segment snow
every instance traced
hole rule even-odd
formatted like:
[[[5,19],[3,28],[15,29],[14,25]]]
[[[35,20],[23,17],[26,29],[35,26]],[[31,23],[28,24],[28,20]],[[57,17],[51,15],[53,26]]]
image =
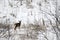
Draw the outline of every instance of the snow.
[[[9,0],[11,4],[14,6],[12,7],[9,5],[8,0],[0,0],[0,17],[2,18],[0,20],[2,23],[5,23],[6,22],[6,19],[8,20],[8,23],[13,24],[19,22],[19,21],[22,21],[22,23],[24,23],[24,24],[35,24],[35,21],[38,22],[38,25],[41,22],[42,23],[42,17],[48,26],[48,22],[50,21],[48,19],[50,19],[54,25],[55,24],[55,20],[54,21],[55,17],[51,16],[52,14],[55,15],[56,14],[55,11],[56,10],[55,7],[56,5],[53,5],[52,1],[49,1],[49,3],[45,3],[44,0],[33,0],[33,2],[31,4],[33,6],[33,8],[30,8],[28,9],[26,4],[26,0],[23,1],[23,5],[20,5],[20,3],[16,4],[19,1]],[[47,32],[46,35],[47,36],[48,40],[56,40],[56,34],[52,33],[52,32]],[[17,31],[16,34],[22,34],[23,35],[23,34],[26,34],[27,32],[24,27],[24,29],[21,29],[19,30],[17,29]],[[39,34],[37,36],[38,37],[38,40],[46,40],[46,38],[45,39],[43,34],[39,33],[40,31],[38,31]],[[14,36],[15,40],[19,40],[19,38],[20,36],[16,35]],[[10,15],[11,13],[14,14],[16,17],[14,17]],[[13,35],[15,32],[13,32],[13,30],[10,30]],[[37,5],[41,2],[42,6]],[[51,30],[52,27],[51,28],[50,27],[48,27],[49,30]],[[6,16],[6,18],[3,18],[3,16]],[[48,14],[51,14],[51,15]],[[17,6],[19,6],[17,7]],[[21,30],[23,30],[21,31]],[[30,30],[29,31],[30,32]],[[40,9],[41,8],[41,9]],[[54,18],[54,19],[53,18]],[[9,20],[8,19],[9,19]],[[47,22],[46,21],[47,21]],[[50,26],[50,25],[49,25]],[[49,28],[50,28],[50,29]],[[33,31],[34,32],[34,31]]]

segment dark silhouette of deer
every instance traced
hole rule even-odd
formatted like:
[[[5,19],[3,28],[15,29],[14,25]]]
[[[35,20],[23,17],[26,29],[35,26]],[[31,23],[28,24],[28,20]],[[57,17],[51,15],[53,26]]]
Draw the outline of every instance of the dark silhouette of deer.
[[[18,22],[20,23],[15,23],[15,25],[14,23],[15,27],[14,29],[15,31],[18,26],[20,29],[21,24],[21,21]]]

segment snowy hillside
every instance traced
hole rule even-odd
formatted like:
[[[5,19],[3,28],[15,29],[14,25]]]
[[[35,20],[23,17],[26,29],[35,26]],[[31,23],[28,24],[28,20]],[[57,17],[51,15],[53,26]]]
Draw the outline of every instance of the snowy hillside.
[[[57,14],[56,9],[56,0],[0,0],[0,31],[1,29],[0,36],[0,40],[5,40],[3,39],[10,40],[58,40],[58,39],[60,36],[56,36],[60,34],[60,32],[56,29],[57,23],[58,23],[58,28],[60,31],[59,27],[60,29],[59,25],[60,26],[59,24],[60,20],[59,22],[57,22],[56,21],[56,12]],[[19,29],[18,27],[15,31],[14,28],[14,23],[19,23],[17,22],[21,21],[21,25]],[[56,33],[59,32],[58,34]],[[59,16],[59,13],[58,14]]]

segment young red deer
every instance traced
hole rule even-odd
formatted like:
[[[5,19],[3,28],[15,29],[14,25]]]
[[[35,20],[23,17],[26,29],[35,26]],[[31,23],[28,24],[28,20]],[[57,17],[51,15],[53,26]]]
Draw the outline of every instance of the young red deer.
[[[15,26],[14,30],[16,30],[16,28],[21,26],[21,21],[18,22],[20,23],[16,23],[14,24]]]

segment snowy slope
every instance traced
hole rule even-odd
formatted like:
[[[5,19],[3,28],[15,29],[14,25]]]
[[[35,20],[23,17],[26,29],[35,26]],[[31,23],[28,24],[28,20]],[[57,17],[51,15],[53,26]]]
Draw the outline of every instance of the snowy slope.
[[[13,35],[10,37],[10,40],[14,40],[15,39],[15,40],[56,40],[56,34],[54,33],[54,30],[52,30],[52,26],[50,25],[50,22],[49,22],[51,20],[52,24],[55,26],[55,17],[53,15],[55,15],[56,14],[55,11],[56,9],[55,8],[56,8],[56,5],[54,4],[55,3],[55,0],[53,1],[53,0],[50,0],[48,1],[48,0],[46,1],[46,0],[32,0],[32,2],[30,2],[30,0],[28,0],[28,2],[26,2],[26,0],[22,0],[22,5],[20,4],[21,3],[21,0],[16,1],[16,0],[14,1],[14,0],[0,0],[0,23],[8,23],[8,24],[12,24],[13,25],[15,23],[19,22],[21,20],[22,21],[22,25],[21,27],[20,30],[18,29],[16,30],[16,32],[13,29],[10,29],[10,34]],[[49,26],[47,27],[47,31],[46,32],[43,32],[43,31],[39,31],[39,27],[36,32],[36,30],[31,30],[34,29],[35,26],[34,25],[30,27],[30,26],[28,26],[29,24],[43,24],[42,18],[44,20],[46,26]],[[28,34],[28,37],[26,36]],[[15,36],[12,38],[12,36]],[[8,21],[6,22],[6,21]],[[30,29],[30,28],[32,28]],[[47,36],[45,37],[45,36]],[[24,25],[25,24],[25,25]],[[23,25],[24,25],[24,26]],[[34,26],[34,27],[33,27]],[[6,33],[7,33],[7,32]],[[47,37],[47,38],[46,38]],[[11,38],[12,38],[12,39]]]

